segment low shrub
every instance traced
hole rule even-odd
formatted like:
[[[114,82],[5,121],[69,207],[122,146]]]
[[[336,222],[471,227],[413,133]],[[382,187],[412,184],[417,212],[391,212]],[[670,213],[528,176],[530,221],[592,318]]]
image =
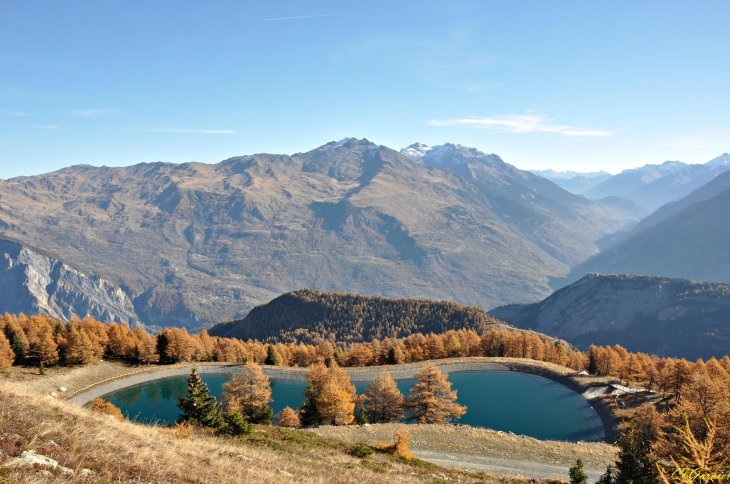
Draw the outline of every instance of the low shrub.
[[[373,455],[374,451],[365,441],[361,440],[350,447],[350,452],[353,456],[361,458],[367,458]]]

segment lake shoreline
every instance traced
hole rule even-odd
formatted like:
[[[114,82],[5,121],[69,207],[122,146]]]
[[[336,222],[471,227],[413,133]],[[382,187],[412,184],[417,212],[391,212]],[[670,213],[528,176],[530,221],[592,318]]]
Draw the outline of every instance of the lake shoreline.
[[[557,365],[538,361],[510,358],[468,357],[470,358],[452,358],[395,365],[345,368],[353,382],[368,382],[387,369],[394,379],[412,378],[417,371],[429,364],[436,364],[441,370],[449,373],[475,371],[511,371],[539,376],[561,384],[582,395],[599,416],[603,424],[606,443],[614,443],[619,436],[619,419],[612,408],[600,397],[601,391],[608,389],[608,382],[604,378],[579,375],[573,370]],[[148,367],[113,378],[108,381],[97,382],[66,397],[69,402],[78,405],[83,405],[98,397],[120,390],[156,380],[187,375],[194,366],[202,374],[241,374],[245,365],[233,363],[196,363],[176,364],[174,368],[160,366]],[[264,372],[271,378],[283,380],[305,381],[309,369],[294,367],[265,367]]]

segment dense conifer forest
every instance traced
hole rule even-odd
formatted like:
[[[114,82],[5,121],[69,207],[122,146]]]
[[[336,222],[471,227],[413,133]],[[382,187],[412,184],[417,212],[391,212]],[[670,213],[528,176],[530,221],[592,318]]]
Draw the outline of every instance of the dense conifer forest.
[[[208,331],[211,336],[235,337],[243,340],[254,339],[271,343],[296,343],[315,344],[322,341],[344,344],[359,342],[368,342],[385,338],[401,338],[417,333],[443,333],[450,330],[471,329],[480,333],[490,327],[502,324],[478,307],[461,305],[450,301],[437,301],[407,298],[388,298],[305,289],[281,295],[267,304],[255,307],[245,318],[216,325]]]

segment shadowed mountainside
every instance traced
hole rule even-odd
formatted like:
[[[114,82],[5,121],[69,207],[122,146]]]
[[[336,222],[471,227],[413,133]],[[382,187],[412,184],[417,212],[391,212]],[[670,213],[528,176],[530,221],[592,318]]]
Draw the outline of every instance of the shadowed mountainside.
[[[591,344],[602,345],[620,344],[632,352],[640,351],[661,356],[681,357],[691,359],[725,356],[730,342],[730,285],[657,277],[588,274],[578,281],[556,292],[541,302],[527,305],[507,305],[489,311],[490,315],[519,328],[527,328],[566,340],[584,350]]]
[[[629,229],[639,220],[621,206],[608,206],[568,193],[547,180],[504,163],[499,157],[456,145],[447,145],[428,164],[417,163],[388,148],[352,138],[291,156],[263,154],[231,158],[215,165],[148,163],[119,168],[76,166],[44,175],[0,181],[0,232],[51,253],[89,274],[112,281],[132,297],[136,313],[145,324],[183,326],[195,329],[244,316],[251,308],[282,293],[304,287],[327,290],[451,300],[486,307],[513,301],[531,301],[550,294],[549,279],[567,275],[569,268],[597,252],[596,240],[610,233]]]

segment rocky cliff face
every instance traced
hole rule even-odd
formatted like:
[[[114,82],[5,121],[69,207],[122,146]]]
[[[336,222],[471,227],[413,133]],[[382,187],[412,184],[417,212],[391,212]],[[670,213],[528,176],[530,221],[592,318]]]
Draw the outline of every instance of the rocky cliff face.
[[[590,344],[609,345],[619,344],[632,351],[641,351],[662,356],[678,356],[692,359],[725,355],[730,341],[730,285],[659,277],[589,274],[578,281],[556,292],[539,303],[527,305],[507,305],[489,311],[490,315],[515,326],[530,329],[564,339],[584,349]]]
[[[102,279],[93,279],[88,277],[62,262],[11,241],[0,239],[0,312],[33,314],[44,313],[67,320],[76,315],[82,318],[89,316],[105,322],[127,322],[133,327],[139,323],[132,302],[123,290]]]

